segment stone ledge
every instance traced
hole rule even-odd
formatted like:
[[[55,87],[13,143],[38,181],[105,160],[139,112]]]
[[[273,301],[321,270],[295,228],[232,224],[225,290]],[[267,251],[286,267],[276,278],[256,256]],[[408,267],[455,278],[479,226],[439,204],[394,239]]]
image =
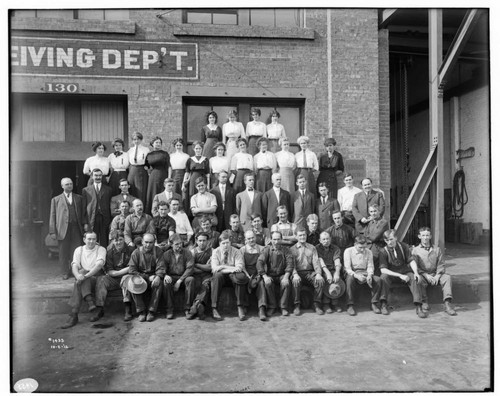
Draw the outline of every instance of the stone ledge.
[[[46,18],[19,18],[13,17],[10,21],[12,30],[43,31],[58,31],[81,32],[104,33],[112,33],[135,34],[136,29],[135,22],[127,20],[120,21],[100,20],[74,19]]]
[[[296,27],[276,27],[254,26],[221,25],[207,24],[179,24],[174,26],[174,36],[203,36],[208,37],[215,36],[219,37],[248,38],[260,38],[283,39],[297,39],[314,40],[315,36],[315,32],[313,29]]]

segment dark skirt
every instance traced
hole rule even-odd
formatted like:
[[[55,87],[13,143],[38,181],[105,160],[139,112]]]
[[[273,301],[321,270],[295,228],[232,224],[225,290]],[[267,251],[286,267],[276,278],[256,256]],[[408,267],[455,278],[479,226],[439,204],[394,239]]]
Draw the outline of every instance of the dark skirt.
[[[314,176],[314,172],[312,168],[299,168],[299,174],[303,174],[305,178],[307,183],[307,187],[308,191],[315,195],[316,195],[316,185]]]
[[[253,156],[259,152],[259,150],[256,145],[257,141],[261,136],[250,136],[248,140],[248,147],[247,152]]]
[[[127,171],[113,171],[109,179],[109,185],[112,189],[112,196],[118,195],[121,192],[119,186],[121,178],[122,179],[127,179]]]
[[[268,151],[275,153],[279,151],[280,151],[279,139],[268,139]]]
[[[185,169],[173,169],[172,172],[172,178],[174,181],[174,192],[180,195],[182,195],[182,186],[184,178],[185,173]]]
[[[131,165],[129,169],[128,181],[131,187],[130,190],[131,195],[136,197],[141,200],[144,204],[146,201],[148,182],[148,174],[146,170],[143,165],[135,166],[137,165]]]
[[[147,200],[145,209],[146,213],[151,214],[152,203],[155,196],[160,193],[164,190],[164,181],[168,176],[168,171],[164,169],[154,168],[151,172],[149,176],[147,191]]]
[[[317,181],[317,185],[318,185],[323,182],[327,185],[329,192],[328,196],[332,198],[337,198],[337,193],[338,189],[337,182],[337,178],[335,173],[336,171],[332,169],[326,169],[328,170],[323,170],[319,173]],[[319,197],[319,194],[317,190],[316,193],[317,197]]]
[[[244,183],[244,175],[252,170],[243,168],[242,169],[238,169],[237,172],[235,179],[233,183],[233,188],[235,195],[245,190],[246,188],[245,184]]]
[[[258,169],[256,178],[255,189],[263,193],[267,191],[272,188],[272,169]]]

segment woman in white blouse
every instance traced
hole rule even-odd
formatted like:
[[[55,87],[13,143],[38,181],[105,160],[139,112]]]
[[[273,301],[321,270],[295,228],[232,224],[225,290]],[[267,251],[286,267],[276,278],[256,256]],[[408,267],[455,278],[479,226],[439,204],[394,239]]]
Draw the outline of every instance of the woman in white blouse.
[[[237,117],[237,113],[235,110],[231,110],[228,114],[228,120],[230,120],[223,125],[222,130],[223,138],[223,142],[226,147],[226,155],[230,161],[235,153],[236,155],[237,149],[236,142],[239,137],[246,137],[244,128],[241,122],[236,121]]]
[[[271,114],[271,123],[267,125],[267,138],[269,139],[268,150],[274,153],[279,150],[279,139],[286,137],[286,134],[284,126],[278,122],[280,115],[278,111],[274,110]]]
[[[309,138],[306,136],[301,136],[297,139],[297,143],[301,146],[301,150],[295,154],[299,174],[303,174],[306,179],[308,183],[308,190],[316,197],[316,185],[314,175],[314,171],[319,171],[319,165],[317,157],[315,153],[308,148],[309,144]]]
[[[291,194],[295,191],[296,184],[295,179],[295,172],[297,167],[295,155],[289,151],[290,145],[289,139],[285,137],[280,139],[281,151],[276,152],[275,155],[281,176],[281,188],[287,191]]]
[[[264,193],[273,187],[271,179],[272,173],[277,171],[277,164],[276,159],[274,153],[267,150],[268,146],[268,141],[266,137],[261,137],[257,142],[260,152],[254,156],[254,169],[256,174],[255,185],[256,190]]]
[[[176,138],[172,143],[176,151],[170,155],[170,162],[172,170],[171,176],[174,181],[174,190],[177,194],[182,195],[182,188],[184,177],[186,169],[187,160],[191,157],[183,151],[184,143],[182,138]]]
[[[246,189],[244,182],[244,175],[252,171],[253,169],[253,156],[247,152],[247,141],[243,138],[239,138],[237,142],[239,152],[235,154],[232,158],[231,163],[231,171],[234,177],[233,188],[235,195],[242,191]]]
[[[112,189],[112,195],[114,196],[120,194],[119,184],[121,179],[127,179],[127,170],[129,166],[129,160],[128,153],[124,151],[124,142],[121,138],[117,138],[113,141],[112,145],[115,151],[108,156],[108,159],[110,163],[111,169],[110,168],[111,174],[109,180],[109,184]]]
[[[252,156],[256,154],[259,150],[256,144],[257,140],[261,137],[267,137],[267,129],[265,123],[259,120],[261,115],[261,110],[257,108],[251,108],[251,114],[253,121],[248,122],[246,126],[246,133],[248,140],[248,153]]]
[[[145,168],[145,163],[147,155],[150,151],[148,147],[142,145],[143,137],[142,133],[138,132],[134,132],[132,135],[133,146],[131,146],[128,152],[130,165],[129,170],[128,180],[131,187],[130,192],[131,194],[139,199],[144,203],[146,202],[148,179],[148,173]]]
[[[96,142],[92,145],[92,149],[95,153],[95,155],[86,159],[83,169],[83,173],[90,176],[88,183],[89,186],[93,184],[93,179],[91,176],[93,169],[101,169],[103,176],[104,176],[108,176],[110,171],[110,162],[108,158],[104,154],[106,150],[106,146],[100,142]],[[102,182],[107,185],[107,181],[105,177],[103,177]]]
[[[229,168],[230,163],[228,158],[224,154],[226,149],[224,144],[218,141],[213,148],[215,152],[215,157],[210,158],[209,161],[211,175],[210,179],[211,183],[211,189],[218,184],[218,177],[219,173],[223,170],[229,173]]]

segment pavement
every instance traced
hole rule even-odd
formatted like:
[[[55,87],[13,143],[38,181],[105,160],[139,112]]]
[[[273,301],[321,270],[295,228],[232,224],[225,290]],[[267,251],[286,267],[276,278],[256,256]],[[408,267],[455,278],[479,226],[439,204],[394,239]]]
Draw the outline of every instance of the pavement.
[[[447,271],[453,277],[454,300],[458,315],[453,318],[444,313],[439,289],[429,296],[432,310],[429,319],[419,319],[415,314],[407,288],[396,289],[389,316],[375,315],[369,309],[366,297],[361,296],[356,317],[350,317],[344,312],[320,316],[307,309],[300,317],[273,316],[268,322],[260,322],[254,308],[247,321],[239,322],[234,309],[227,305],[223,310],[224,321],[218,323],[212,319],[187,321],[181,314],[172,321],[160,316],[153,323],[123,322],[121,305],[107,310],[105,315],[97,324],[89,322],[89,313],[80,313],[80,322],[73,328],[64,330],[59,327],[66,321],[69,310],[66,302],[72,288],[72,280],[62,281],[57,275],[57,261],[39,257],[31,261],[17,261],[11,272],[11,353],[12,385],[22,378],[33,378],[39,382],[38,392],[273,392],[402,391],[482,391],[491,389],[493,381],[492,366],[491,259],[489,247],[448,244],[446,253]]]

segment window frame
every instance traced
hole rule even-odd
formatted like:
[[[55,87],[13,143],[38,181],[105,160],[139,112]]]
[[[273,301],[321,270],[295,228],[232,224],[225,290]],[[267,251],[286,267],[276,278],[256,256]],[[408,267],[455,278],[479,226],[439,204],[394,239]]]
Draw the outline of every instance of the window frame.
[[[182,15],[182,19],[183,23],[203,24],[205,23],[188,22],[188,13],[199,14],[210,14],[211,20],[210,24],[214,24],[213,19],[214,21],[214,14],[232,15],[236,15],[236,24],[224,24],[222,25],[235,26],[239,26],[240,20],[239,9],[184,9]]]

